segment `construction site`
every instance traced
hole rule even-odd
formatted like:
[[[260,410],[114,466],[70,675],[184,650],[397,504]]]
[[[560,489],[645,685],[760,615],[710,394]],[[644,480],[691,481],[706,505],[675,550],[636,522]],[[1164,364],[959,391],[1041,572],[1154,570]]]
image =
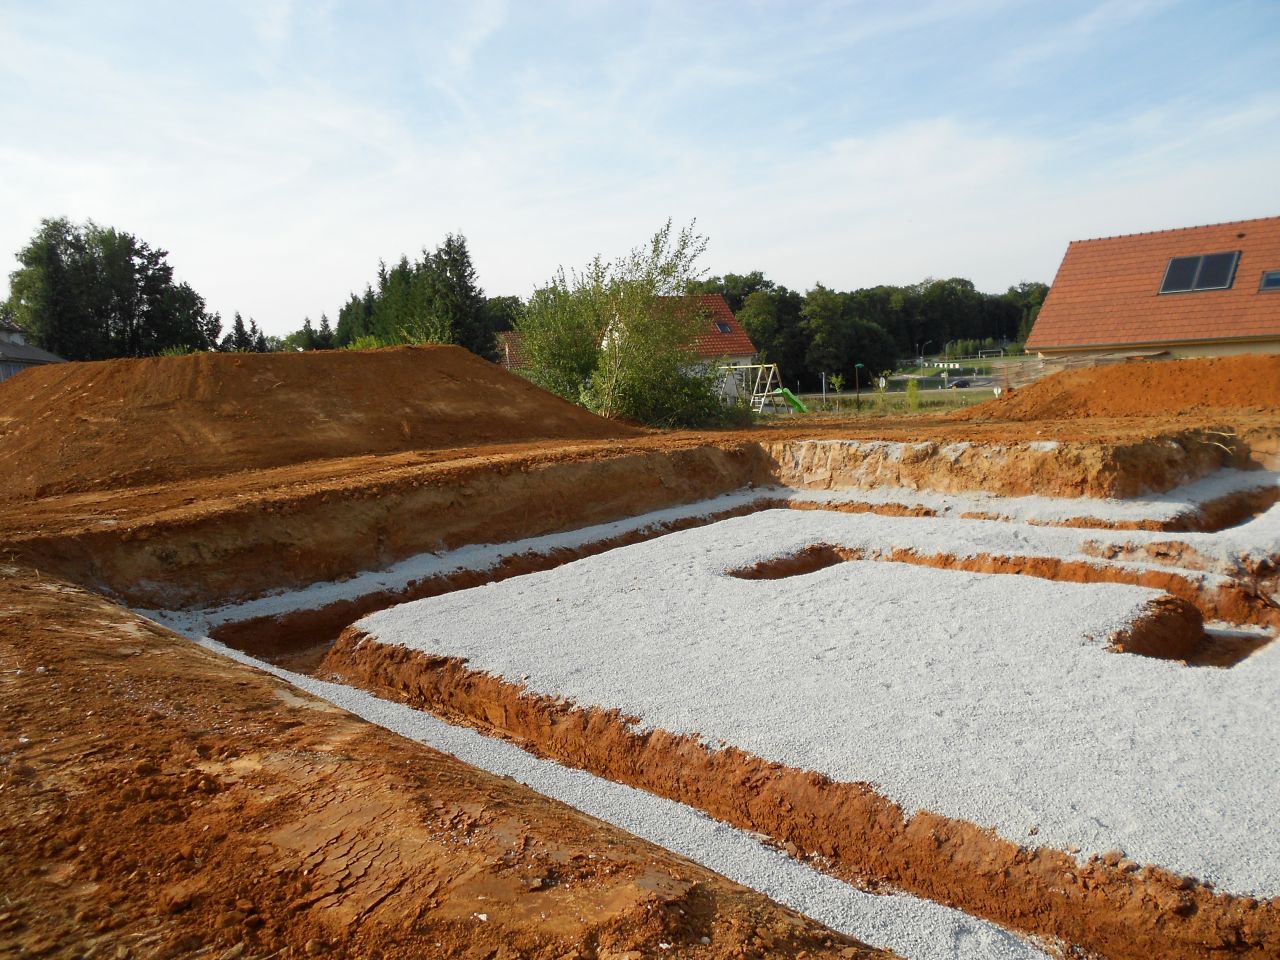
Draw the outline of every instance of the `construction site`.
[[[1280,713],[1280,355],[1134,362],[1065,370],[960,411],[868,418],[806,416],[790,405],[747,430],[660,432],[600,418],[454,346],[283,354],[208,354],[40,366],[0,385],[0,955],[19,957],[627,958],[1274,958],[1280,955]],[[745,392],[775,388],[757,372]]]

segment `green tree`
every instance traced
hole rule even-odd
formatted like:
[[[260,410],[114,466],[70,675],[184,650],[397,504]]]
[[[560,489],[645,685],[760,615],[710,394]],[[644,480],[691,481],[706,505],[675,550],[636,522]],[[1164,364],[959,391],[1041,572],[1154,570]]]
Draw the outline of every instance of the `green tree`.
[[[255,337],[246,326],[240,313],[236,310],[231,329],[221,342],[220,349],[226,352],[254,352],[256,346]],[[256,335],[256,323],[253,331]]]
[[[257,326],[255,321],[251,318],[248,334],[249,334],[250,349],[252,352],[265,353],[268,349],[264,333]]]
[[[757,270],[741,275],[731,273],[690,282],[686,292],[692,294],[720,293],[724,298],[735,315],[741,311],[748,297],[754,293],[774,289],[774,283],[766,279],[762,271]]]
[[[338,313],[336,326],[326,346],[324,326],[326,318],[322,315],[322,328],[317,334],[319,349],[348,346],[358,341],[368,343],[370,337],[382,344],[407,343],[453,343],[489,359],[496,358],[493,318],[476,275],[464,235],[450,233],[434,251],[423,250],[421,259],[411,261],[406,255],[389,268],[384,261],[379,264],[376,285],[368,285],[363,296],[352,295]]]
[[[600,359],[602,342],[611,316],[609,287],[611,282],[609,268],[598,255],[583,271],[569,274],[561,266],[545,286],[535,290],[528,303],[523,317],[516,321],[516,329],[521,336],[521,347],[528,365],[526,375],[541,387],[575,403],[582,402],[583,394]]]
[[[425,341],[457,344],[486,359],[494,359],[496,355],[494,331],[488,324],[489,317],[483,292],[476,282],[477,276],[463,235],[450,233],[431,255],[425,256],[419,270],[421,276],[422,306],[415,333],[420,331]]]
[[[339,310],[337,325],[335,331],[335,346],[346,347],[355,341],[372,333],[372,321],[376,297],[371,286],[367,285],[363,296],[358,296],[353,293],[346,304]]]
[[[324,350],[334,349],[335,343],[335,333],[326,314],[322,312],[319,330],[314,335],[314,348]]]
[[[684,293],[699,276],[697,261],[706,248],[706,239],[695,232],[693,223],[675,233],[669,220],[647,244],[610,264],[598,256],[584,269],[567,275],[561,267],[549,283],[535,292],[517,326],[530,367],[527,374],[536,382],[603,415],[661,426],[691,426],[709,423],[725,415],[717,393],[718,374],[701,360],[693,345],[709,320]]]
[[[487,297],[485,303],[486,323],[492,332],[512,331],[525,312],[525,303],[517,296],[507,296]]]
[[[1040,282],[1023,281],[1016,285],[1010,286],[1002,298],[1013,309],[1017,311],[1017,325],[1016,332],[1013,336],[1018,343],[1024,343],[1029,336],[1039,312],[1050,289],[1048,285]]]
[[[203,299],[186,284],[174,282],[166,251],[154,248],[130,234],[91,222],[76,224],[63,217],[43,220],[31,241],[16,255],[20,266],[10,275],[10,295],[5,308],[36,344],[70,359],[87,360],[152,355],[177,349],[191,351],[213,349],[221,326],[218,314],[207,311]]]
[[[856,300],[848,295],[838,293],[819,284],[806,295],[801,317],[804,330],[809,339],[805,360],[811,372],[837,373],[850,383],[855,379],[855,365],[861,363],[867,370],[893,368],[897,363],[897,346],[892,337],[877,324],[854,315]]]
[[[801,311],[804,305],[804,296],[783,286],[770,289],[756,291],[747,296],[737,318],[757,349],[760,362],[777,364],[785,382],[800,385],[807,370],[805,363],[807,339],[801,323]]]

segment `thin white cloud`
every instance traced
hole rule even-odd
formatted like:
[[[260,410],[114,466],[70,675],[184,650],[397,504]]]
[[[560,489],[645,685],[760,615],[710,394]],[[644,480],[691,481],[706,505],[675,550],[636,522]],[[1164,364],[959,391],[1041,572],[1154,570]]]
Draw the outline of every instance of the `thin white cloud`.
[[[84,45],[62,45],[25,23],[0,21],[0,88],[0,254],[16,252],[42,217],[63,214],[117,225],[170,250],[175,269],[225,315],[240,309],[277,334],[337,307],[374,274],[376,263],[436,243],[451,229],[466,232],[483,282],[491,293],[527,293],[559,264],[580,265],[597,251],[611,257],[642,241],[667,217],[698,222],[712,240],[707,263],[714,273],[762,268],[779,281],[802,289],[819,280],[838,288],[960,274],[991,290],[1025,279],[1050,279],[1070,238],[1280,213],[1273,169],[1280,147],[1274,94],[1262,87],[1227,113],[1189,100],[1143,102],[1106,120],[1055,126],[975,120],[954,103],[921,102],[886,122],[824,126],[815,112],[775,116],[753,102],[789,82],[793,65],[839,48],[824,34],[756,67],[753,42],[730,24],[708,41],[688,6],[669,19],[658,8],[634,37],[601,36],[604,58],[565,62],[534,52],[495,68],[493,45],[509,42],[517,11],[496,4],[452,20],[435,8],[406,30],[405,49],[430,57],[425,73],[398,61],[345,62],[339,15],[302,7],[253,28],[260,48],[280,51],[271,69],[240,77],[236,63],[211,76],[197,71],[157,79],[148,63]],[[960,22],[944,5],[932,5],[895,17],[861,5],[843,13],[868,17],[848,30],[866,39]],[[329,36],[334,47],[302,51],[324,67],[304,70],[287,53],[307,36]],[[742,108],[748,122],[736,128],[705,112],[721,103]],[[841,10],[818,9],[803,26],[840,19]],[[455,86],[453,102],[443,102],[432,69]]]

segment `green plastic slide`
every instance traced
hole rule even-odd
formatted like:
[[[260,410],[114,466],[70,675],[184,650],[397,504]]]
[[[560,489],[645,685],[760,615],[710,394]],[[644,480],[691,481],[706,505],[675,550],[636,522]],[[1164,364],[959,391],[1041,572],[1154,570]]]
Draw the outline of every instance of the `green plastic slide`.
[[[778,388],[773,391],[775,395],[781,396],[787,404],[798,412],[807,413],[807,406],[787,388]]]

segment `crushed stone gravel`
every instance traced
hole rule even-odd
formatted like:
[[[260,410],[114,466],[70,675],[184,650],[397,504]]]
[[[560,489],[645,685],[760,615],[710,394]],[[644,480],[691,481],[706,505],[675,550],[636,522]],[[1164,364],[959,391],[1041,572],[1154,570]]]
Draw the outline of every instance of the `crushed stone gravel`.
[[[684,856],[839,931],[875,946],[892,950],[907,960],[1044,960],[1051,955],[1041,947],[995,925],[930,901],[902,894],[872,895],[827,875],[764,844],[750,834],[717,821],[692,808],[537,757],[509,743],[443,721],[431,715],[341,684],[331,683],[278,668],[210,640],[202,640],[206,648],[268,672],[297,687],[402,736],[447,753],[494,774],[508,776],[540,792]]]

